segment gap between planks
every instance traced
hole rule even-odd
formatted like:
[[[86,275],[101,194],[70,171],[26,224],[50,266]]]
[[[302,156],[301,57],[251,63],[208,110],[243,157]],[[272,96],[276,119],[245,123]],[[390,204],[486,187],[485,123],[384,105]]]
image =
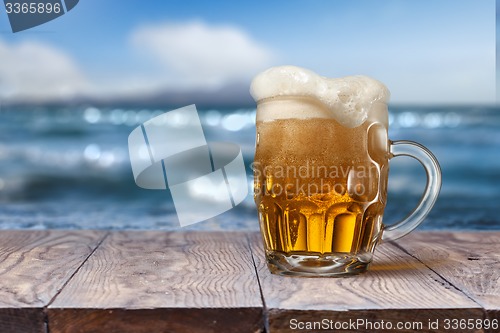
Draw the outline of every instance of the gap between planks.
[[[427,239],[430,235],[437,238],[442,237],[449,237],[444,244],[448,245],[453,253],[459,253],[459,258],[471,260],[470,264],[467,260],[464,264],[473,265],[479,259],[471,255],[464,257],[465,250],[457,250],[454,246],[463,239],[458,236],[467,237],[468,233],[452,232],[423,232],[421,233],[417,232],[416,236],[410,235],[409,238],[410,242],[405,243],[389,242],[389,244],[412,258],[438,277],[465,297],[475,304],[481,309],[484,316],[488,316],[488,309],[483,302],[477,300],[473,289],[468,288],[460,278],[460,276],[455,276],[438,266],[434,267],[436,263],[432,261],[433,257],[427,257],[425,252],[411,250],[420,248],[426,250],[420,246],[424,243],[429,245],[427,250],[433,249],[437,251],[446,250],[446,247],[441,248],[439,243],[433,242],[432,239]],[[270,310],[275,310],[268,308],[266,300],[267,296],[264,290],[263,285],[267,276],[262,274],[262,270],[268,269],[263,260],[261,250],[257,247],[262,247],[260,236],[257,232],[244,232],[242,236],[242,243],[247,245],[243,249],[249,253],[250,262],[253,272],[256,277],[262,305],[263,322],[268,333],[269,331],[269,316]],[[65,289],[80,273],[84,265],[95,256],[95,255],[107,238],[115,232],[109,231],[103,232],[97,242],[93,244],[85,258],[77,265],[64,281],[50,300],[42,307],[45,320],[45,327],[49,324],[47,311],[49,306],[53,304]],[[472,237],[475,242],[478,242],[477,233]],[[482,247],[488,247],[490,243],[485,243]],[[491,301],[489,309],[495,306]],[[479,257],[483,252],[478,250]],[[451,236],[456,237],[452,239]],[[453,261],[449,264],[452,265]],[[453,252],[455,250],[459,252]]]
[[[0,274],[1,278],[0,289],[0,332],[32,332],[43,333],[47,332],[47,306],[62,289],[75,272],[96,248],[107,232],[92,230],[79,231],[71,230],[5,230],[0,232]]]
[[[434,281],[437,289],[445,293],[424,306],[420,306],[410,309],[393,307],[397,302],[390,306],[375,303],[367,308],[364,314],[368,316],[374,315],[378,312],[383,313],[382,317],[390,315],[391,311],[404,312],[418,318],[449,318],[449,316],[458,316],[462,318],[476,318],[491,319],[496,317],[497,305],[493,302],[481,301],[474,289],[469,287],[460,275],[454,274],[452,270],[457,262],[457,257],[461,262],[465,259],[463,251],[456,247],[463,238],[471,237],[470,243],[478,244],[481,237],[479,233],[447,232],[437,232],[417,232],[415,237],[409,237],[410,242],[399,244],[392,242],[381,246],[374,259],[375,265],[369,269],[369,274],[364,274],[361,279],[368,280],[379,274],[378,269],[380,264],[385,265],[384,261],[388,254],[402,254],[414,262],[413,266],[420,271],[421,280]],[[321,282],[311,284],[303,281],[311,279],[295,279],[289,281],[290,286],[283,290],[281,278],[269,274],[264,260],[260,237],[255,233],[249,235],[252,254],[260,288],[263,299],[266,329],[271,325],[271,330],[278,332],[289,332],[283,326],[290,315],[297,316],[303,315],[308,320],[323,315],[337,317],[342,320],[350,316],[348,312],[362,314],[355,304],[348,305],[344,308],[335,308],[328,302],[323,302],[321,294],[315,285],[320,284],[330,287],[329,285]],[[435,258],[426,255],[425,250],[435,251],[437,255],[451,255],[445,267],[433,267]],[[305,297],[305,302],[290,301],[288,297],[283,298],[281,292],[290,293],[286,290],[290,287],[294,288]],[[337,284],[341,289],[351,284],[358,285],[360,277],[354,277],[345,279],[330,279],[331,284]],[[483,248],[477,247],[478,257],[487,252],[484,248],[495,250],[490,240]],[[439,301],[440,297],[455,294],[449,301]],[[317,302],[307,300],[313,293],[319,296]],[[331,289],[332,295],[339,292],[338,287],[336,291]],[[296,297],[293,290],[289,297]],[[498,234],[494,234],[491,239],[498,238]],[[433,240],[428,240],[429,235],[433,236]],[[429,246],[422,248],[422,243]],[[475,257],[471,259],[468,260],[480,260]],[[437,239],[444,242],[436,242]],[[468,266],[474,266],[470,262]],[[472,280],[480,278],[476,276]],[[498,268],[492,267],[494,271]]]
[[[451,286],[457,291],[462,294],[474,303],[483,310],[484,315],[485,319],[487,317],[486,313],[486,309],[475,299],[463,290],[458,287],[452,280],[451,278],[447,278],[436,270],[432,268],[432,266],[428,264],[417,256],[416,256],[395,241],[388,242],[399,249],[419,262],[446,282]]]
[[[102,238],[96,245],[94,248],[86,257],[70,276],[63,284],[61,287],[50,300],[43,308],[44,315],[46,320],[45,321],[46,325],[48,322],[48,316],[47,312],[48,308],[55,300],[64,289],[80,270],[83,266],[96,251],[110,234],[110,232],[106,232]]]
[[[260,331],[264,326],[262,296],[257,280],[246,232],[120,232],[112,233],[86,262],[55,300],[48,309],[49,325],[54,332],[84,332],[86,328],[98,332],[104,332],[108,329],[126,329],[131,332],[143,332],[152,326],[162,331],[168,330],[187,332],[215,332],[217,327],[222,328],[232,326],[247,327],[241,331]],[[97,268],[113,266],[105,272]]]
[[[64,289],[80,270],[82,267],[96,251],[110,234],[109,230],[104,235],[89,254],[85,258],[70,276],[63,284],[59,290],[55,294],[46,305],[44,305],[42,310],[44,319],[45,332],[50,333],[49,326],[48,308],[55,300]]]
[[[259,270],[256,263],[255,258],[255,254],[253,250],[252,241],[251,236],[256,234],[258,232],[249,232],[245,234],[247,244],[254,269],[254,270],[259,288],[262,303],[263,309],[264,332],[270,332],[269,325],[269,316],[267,307],[263,290],[260,277],[258,272]]]

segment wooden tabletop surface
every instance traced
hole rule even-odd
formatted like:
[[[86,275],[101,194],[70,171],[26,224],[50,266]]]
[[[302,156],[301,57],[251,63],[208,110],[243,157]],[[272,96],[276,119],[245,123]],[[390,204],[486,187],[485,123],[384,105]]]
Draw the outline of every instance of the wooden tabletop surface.
[[[54,230],[36,231],[0,231],[0,333],[127,332],[387,332],[500,332],[500,232],[416,232],[398,241],[379,245],[372,265],[367,273],[347,278],[306,278],[284,277],[270,274],[265,263],[262,242],[257,232],[72,231]]]

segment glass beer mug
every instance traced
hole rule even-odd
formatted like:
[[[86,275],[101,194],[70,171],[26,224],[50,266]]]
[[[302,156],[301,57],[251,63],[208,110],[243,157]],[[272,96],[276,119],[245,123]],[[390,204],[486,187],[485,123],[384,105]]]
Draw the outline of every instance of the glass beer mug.
[[[254,165],[254,197],[258,210],[260,227],[264,242],[266,258],[270,271],[276,274],[304,276],[340,276],[365,272],[371,262],[376,245],[382,240],[395,240],[409,233],[422,222],[436,201],[441,185],[440,167],[432,153],[420,144],[408,141],[390,141],[387,136],[388,122],[387,102],[383,99],[370,100],[362,124],[343,123],[337,118],[331,116],[323,101],[310,94],[293,93],[295,89],[286,89],[269,97],[260,98],[258,90],[253,87],[252,94],[257,101],[256,146]],[[427,183],[423,196],[414,211],[401,221],[387,227],[382,221],[387,195],[389,160],[398,156],[410,156],[421,162],[427,174]],[[296,72],[301,69],[291,68]],[[345,93],[344,98],[351,98]]]

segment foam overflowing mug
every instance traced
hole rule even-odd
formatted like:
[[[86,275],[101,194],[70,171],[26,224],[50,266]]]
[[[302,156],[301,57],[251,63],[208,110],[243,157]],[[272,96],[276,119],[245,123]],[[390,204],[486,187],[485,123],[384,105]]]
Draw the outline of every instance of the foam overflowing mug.
[[[333,79],[324,78],[308,70],[292,66],[282,66],[268,69],[255,77],[251,86],[251,94],[257,103],[256,140],[256,151],[254,163],[254,195],[269,268],[275,274],[306,276],[339,276],[365,272],[371,262],[375,247],[380,240],[393,240],[408,234],[422,222],[436,201],[441,185],[441,174],[438,162],[429,150],[415,142],[405,141],[389,141],[387,136],[389,91],[382,83],[364,76],[356,76]],[[423,196],[414,211],[401,221],[389,227],[383,224],[382,219],[386,203],[389,160],[397,156],[410,156],[421,162],[427,174],[427,183]]]

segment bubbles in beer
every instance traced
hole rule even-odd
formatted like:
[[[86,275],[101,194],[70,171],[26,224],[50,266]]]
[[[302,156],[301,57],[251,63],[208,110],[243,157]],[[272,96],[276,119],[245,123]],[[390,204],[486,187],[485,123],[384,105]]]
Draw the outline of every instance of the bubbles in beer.
[[[329,79],[302,68],[291,66],[273,67],[259,75],[252,81],[251,94],[258,103],[257,114],[257,143],[254,167],[256,189],[255,198],[258,207],[261,230],[266,243],[266,255],[270,264],[290,266],[284,270],[297,269],[302,272],[319,272],[337,267],[365,265],[370,261],[375,244],[380,238],[382,227],[382,216],[385,205],[388,167],[388,148],[387,131],[388,123],[387,104],[389,92],[382,83],[364,76],[354,76],[337,79]]]
[[[270,122],[258,122],[257,127],[261,140],[255,158],[257,170],[254,174],[266,175],[260,178],[265,184],[266,191],[256,192],[255,198],[259,208],[261,227],[265,237],[269,238],[270,250],[286,253],[362,253],[369,250],[380,233],[382,215],[385,202],[385,194],[380,192],[385,189],[386,175],[381,177],[380,170],[387,170],[387,145],[375,144],[370,146],[369,142],[376,135],[380,135],[379,142],[386,138],[385,126],[380,125],[370,127],[366,124],[355,129],[346,128],[334,120],[314,119],[282,119]],[[285,128],[288,134],[282,135]]]

